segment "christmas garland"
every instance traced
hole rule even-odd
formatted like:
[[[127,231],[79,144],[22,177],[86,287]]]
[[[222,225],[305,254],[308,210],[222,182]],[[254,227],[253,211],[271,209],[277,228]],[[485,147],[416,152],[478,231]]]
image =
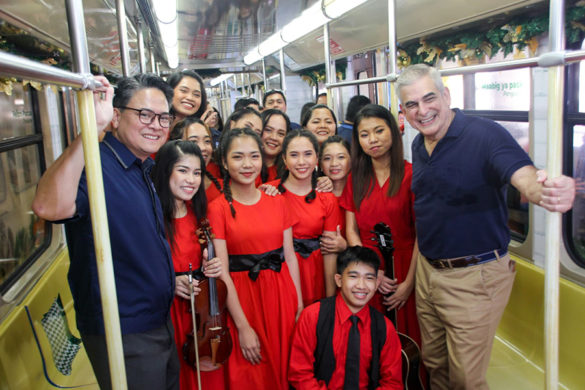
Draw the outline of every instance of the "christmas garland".
[[[301,70],[298,74],[300,75],[302,80],[306,81],[309,85],[314,86],[318,85],[320,81],[321,82],[326,82],[326,73],[324,64],[323,64]],[[343,58],[335,61],[335,65],[336,73],[336,77],[339,81],[345,79],[345,74],[347,66],[347,58]]]
[[[403,68],[411,64],[424,63],[434,65],[440,60],[459,60],[466,64],[481,61],[487,57],[492,58],[501,51],[505,57],[514,52],[517,57],[525,56],[522,51],[528,46],[531,57],[535,55],[539,44],[539,37],[548,32],[549,22],[548,15],[540,16],[526,16],[522,15],[511,19],[487,30],[480,31],[476,28],[440,38],[422,38],[417,42],[398,46],[398,67]],[[565,16],[565,34],[567,47],[579,47],[585,36],[585,1],[581,0],[567,8]]]

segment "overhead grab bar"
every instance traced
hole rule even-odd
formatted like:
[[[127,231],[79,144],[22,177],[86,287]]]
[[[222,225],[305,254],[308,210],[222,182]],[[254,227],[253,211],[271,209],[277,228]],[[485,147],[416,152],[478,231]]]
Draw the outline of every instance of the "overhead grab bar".
[[[564,58],[565,63],[580,61],[585,59],[585,50],[578,50],[576,51],[567,51],[555,52],[553,61],[550,53],[546,53],[540,56],[536,57],[493,63],[473,65],[455,68],[443,69],[438,70],[442,76],[448,76],[472,73],[481,72],[497,71],[527,67],[545,67],[558,66],[560,57]],[[380,76],[364,79],[352,80],[334,83],[326,84],[326,88],[336,88],[355,85],[384,82],[391,82],[395,81],[398,75],[394,74],[389,74],[385,76]]]

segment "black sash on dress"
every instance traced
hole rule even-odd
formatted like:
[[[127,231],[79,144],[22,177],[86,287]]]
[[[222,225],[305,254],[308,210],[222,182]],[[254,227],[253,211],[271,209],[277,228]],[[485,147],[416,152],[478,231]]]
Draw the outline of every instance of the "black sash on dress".
[[[248,274],[251,280],[256,281],[261,270],[269,269],[276,272],[280,272],[282,263],[284,259],[283,247],[260,254],[229,255],[229,271],[234,272],[249,271]]]
[[[320,248],[319,236],[315,238],[305,239],[298,239],[294,238],[293,243],[295,252],[305,259],[309,257],[313,252]]]

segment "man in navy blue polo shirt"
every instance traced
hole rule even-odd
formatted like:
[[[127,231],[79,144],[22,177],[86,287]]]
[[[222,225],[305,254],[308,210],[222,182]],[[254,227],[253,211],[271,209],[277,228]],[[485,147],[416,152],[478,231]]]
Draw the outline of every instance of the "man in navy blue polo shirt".
[[[108,220],[128,384],[128,389],[179,389],[179,365],[169,313],[174,293],[174,274],[170,250],[165,236],[161,207],[149,175],[153,162],[149,156],[164,144],[173,119],[169,112],[173,91],[160,77],[152,75],[140,75],[119,81],[115,94],[105,78],[99,77],[104,87],[95,93],[97,123],[100,134],[110,125],[112,131],[105,134],[100,149]],[[47,220],[65,222],[70,258],[70,266],[68,278],[74,301],[77,325],[101,389],[111,389],[103,320],[91,223],[81,137],[77,137],[41,178],[33,204],[34,213]],[[97,92],[105,93],[102,99]]]
[[[507,225],[506,190],[508,184],[512,184],[530,201],[552,211],[565,212],[571,208],[575,191],[574,179],[564,176],[547,180],[545,171],[537,171],[526,153],[505,129],[493,121],[464,115],[460,110],[450,110],[450,95],[437,70],[426,65],[420,64],[408,67],[399,76],[396,87],[406,118],[420,133],[413,142],[413,189],[415,200],[416,229],[420,253],[416,275],[416,301],[423,346],[423,360],[429,371],[432,389],[487,389],[486,375],[494,336],[510,294],[515,274],[514,264],[507,252],[510,237]]]

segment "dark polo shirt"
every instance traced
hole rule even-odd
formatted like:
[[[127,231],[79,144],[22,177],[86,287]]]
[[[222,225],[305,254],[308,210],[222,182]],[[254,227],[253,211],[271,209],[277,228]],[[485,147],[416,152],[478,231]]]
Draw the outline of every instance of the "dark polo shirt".
[[[426,151],[422,134],[417,135],[412,145],[413,159],[413,176],[412,187],[415,198],[414,208],[418,242],[420,251],[425,257],[435,259],[456,257],[483,253],[496,249],[506,249],[510,239],[507,223],[506,189],[512,175],[516,170],[532,163],[528,155],[505,129],[495,122],[483,118],[467,116],[455,108],[455,116],[446,134],[437,144],[430,157]]]
[[[174,274],[170,250],[165,236],[161,205],[148,174],[154,163],[150,158],[142,162],[111,134],[107,134],[100,146],[100,151],[115,278],[122,334],[143,332],[163,326],[168,318],[171,304],[174,294]],[[75,217],[65,221],[70,259],[70,266],[68,278],[73,297],[78,329],[86,334],[104,334],[104,329],[93,237],[91,225],[86,176],[84,170],[78,187]]]

